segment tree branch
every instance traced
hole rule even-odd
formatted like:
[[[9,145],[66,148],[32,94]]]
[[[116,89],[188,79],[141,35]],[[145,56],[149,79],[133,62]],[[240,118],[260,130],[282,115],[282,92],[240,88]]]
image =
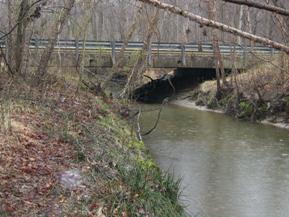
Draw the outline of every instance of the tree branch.
[[[238,29],[224,24],[219,22],[208,19],[184,10],[176,6],[169,4],[160,2],[159,0],[137,0],[145,3],[150,4],[158,8],[169,11],[170,12],[189,19],[190,20],[198,23],[204,26],[207,26],[213,28],[221,30],[219,31],[227,32],[231,34],[243,37],[252,41],[260,43],[268,47],[270,47],[283,51],[288,54],[289,54],[289,47],[285,45],[271,40],[267,38],[262,37],[246,32],[242,31]]]
[[[241,5],[245,5],[249,7],[252,7],[268,11],[279,14],[284,16],[288,16],[289,18],[289,11],[283,8],[272,5],[271,5],[260,3],[255,0],[222,0],[222,1],[231,3]]]
[[[157,117],[157,118],[153,127],[145,133],[141,135],[144,136],[149,135],[151,133],[155,130],[157,126],[160,119],[161,114],[162,110],[166,103],[167,104],[169,100],[169,98],[165,98],[162,103],[160,109],[159,107],[159,111]]]
[[[41,2],[42,1],[44,0],[38,0],[34,2],[29,6],[29,7],[24,13],[23,15],[18,21],[8,32],[4,34],[0,37],[0,41],[4,39],[14,31],[19,24],[23,22],[23,21],[26,17],[26,16],[32,7]],[[3,31],[0,32],[3,33]]]

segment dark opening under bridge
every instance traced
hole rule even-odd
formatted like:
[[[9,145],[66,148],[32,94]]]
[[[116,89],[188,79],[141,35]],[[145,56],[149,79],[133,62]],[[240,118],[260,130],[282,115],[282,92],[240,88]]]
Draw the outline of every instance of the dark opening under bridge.
[[[147,63],[149,67],[154,68],[214,68],[215,66],[213,47],[210,43],[199,44],[197,43],[188,43],[184,44],[180,43],[163,43],[153,42],[148,51]],[[119,57],[119,53],[123,45],[123,42],[113,41],[97,41],[63,40],[59,40],[56,45],[54,51],[61,55],[67,56],[68,52],[71,59],[77,59],[85,53],[85,65],[91,67],[97,67],[108,68],[113,66],[117,61]],[[243,69],[262,62],[267,58],[267,59],[279,51],[274,50],[276,49],[260,46],[246,47],[221,44],[220,49],[224,62],[224,68],[232,68],[233,66],[238,69]],[[124,54],[124,64],[127,65],[133,64],[143,47],[143,42],[129,42]],[[49,40],[37,39],[32,39],[30,43],[30,49],[44,49],[48,44]],[[0,46],[5,47],[5,43],[2,42]],[[232,55],[234,51],[236,55]]]

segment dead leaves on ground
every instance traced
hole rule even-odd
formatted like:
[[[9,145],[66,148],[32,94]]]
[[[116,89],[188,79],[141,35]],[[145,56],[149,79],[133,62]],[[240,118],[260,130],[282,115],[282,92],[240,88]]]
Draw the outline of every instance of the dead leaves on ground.
[[[71,196],[71,194],[66,195],[65,189],[61,188],[59,181],[60,174],[64,171],[84,165],[76,164],[76,151],[73,145],[66,141],[61,139],[57,134],[48,134],[47,127],[54,128],[55,132],[63,130],[64,124],[63,114],[69,113],[73,116],[68,117],[68,121],[72,121],[72,134],[75,133],[75,136],[82,136],[80,130],[76,128],[78,124],[86,124],[97,119],[100,116],[106,115],[106,111],[102,110],[99,106],[92,102],[90,98],[84,95],[78,97],[68,94],[61,100],[51,92],[50,96],[53,102],[50,107],[32,106],[26,111],[12,113],[12,134],[0,133],[0,213],[9,216],[32,216],[44,213],[48,216],[59,216],[66,202]],[[91,216],[102,216],[101,207],[95,207],[89,212],[99,214]],[[84,190],[76,189],[74,193],[76,199],[83,196]]]

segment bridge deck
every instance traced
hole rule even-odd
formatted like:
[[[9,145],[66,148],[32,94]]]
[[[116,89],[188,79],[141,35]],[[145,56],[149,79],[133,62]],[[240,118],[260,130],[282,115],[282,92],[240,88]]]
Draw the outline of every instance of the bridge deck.
[[[148,66],[158,68],[176,68],[180,67],[197,68],[213,68],[215,64],[213,48],[212,44],[208,43],[201,44],[193,43],[181,44],[183,43],[157,43],[152,43],[148,52]],[[74,51],[76,59],[84,50],[86,55],[88,55],[87,65],[94,67],[112,67],[115,62],[117,61],[119,52],[123,46],[123,42],[97,41],[62,40],[59,40],[55,47],[55,51],[64,53]],[[261,56],[263,59],[269,57],[278,52],[274,49],[262,46],[248,47],[226,45],[220,45],[220,50],[224,60],[224,68],[231,68],[233,60],[232,57],[232,53],[235,52],[235,68],[245,68],[262,61],[255,56]],[[125,64],[129,64],[136,59],[143,46],[143,42],[129,42],[125,51]],[[41,40],[32,39],[30,43],[30,49],[44,49],[50,41],[41,39]],[[1,47],[5,47],[5,43],[0,43]]]

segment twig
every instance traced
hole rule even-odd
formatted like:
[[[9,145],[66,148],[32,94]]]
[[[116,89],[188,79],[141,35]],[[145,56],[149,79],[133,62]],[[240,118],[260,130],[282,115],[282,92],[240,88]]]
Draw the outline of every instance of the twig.
[[[158,124],[162,110],[165,104],[168,102],[169,98],[165,98],[162,103],[160,108],[158,114],[156,121],[153,127],[145,133],[141,135],[144,136],[149,135],[151,133],[155,130]]]
[[[176,92],[176,90],[171,80],[171,77],[168,77],[168,81],[173,90],[173,94],[177,93]]]
[[[147,75],[142,75],[145,77],[151,80],[152,81],[154,81],[154,79]]]
[[[8,74],[13,77],[14,73],[9,63],[8,62],[7,58],[6,60],[5,52],[3,50],[2,46],[0,46],[0,50],[2,58],[3,58],[4,62],[8,69],[9,74],[8,72]]]
[[[139,109],[137,117],[137,134],[139,141],[142,141],[141,129],[140,124],[141,110],[141,106],[139,106]]]
[[[267,59],[258,55],[253,51],[252,50],[253,47],[251,47],[251,50],[250,48],[249,53],[253,55],[254,57],[258,58],[258,59],[270,64],[275,67],[282,71],[285,71],[285,69],[273,63],[272,59]],[[241,44],[234,42],[232,44],[239,46],[244,49],[245,49],[245,46]]]

